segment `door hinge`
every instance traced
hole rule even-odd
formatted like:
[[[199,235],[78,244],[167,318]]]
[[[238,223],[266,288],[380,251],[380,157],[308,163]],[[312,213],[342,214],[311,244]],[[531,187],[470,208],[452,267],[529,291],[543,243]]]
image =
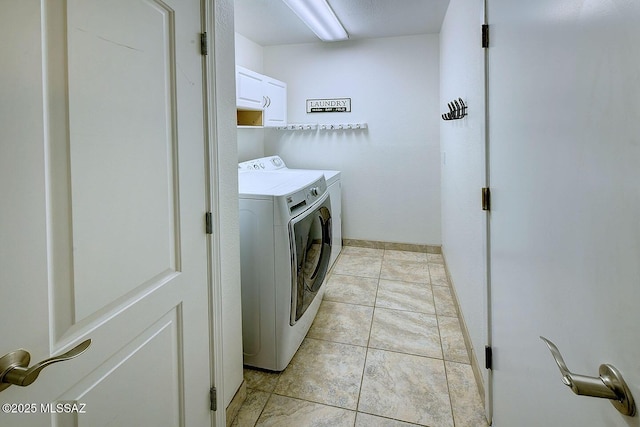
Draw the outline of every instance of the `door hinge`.
[[[205,215],[205,222],[206,230],[206,234],[213,234],[212,215],[212,213],[211,212],[207,212]]]
[[[217,411],[217,391],[215,387],[211,387],[210,390],[210,410],[215,411]]]
[[[205,32],[201,33],[200,41],[201,47],[201,54],[204,55],[208,55],[208,45],[207,34],[208,33]]]
[[[489,25],[487,24],[483,24],[482,27],[482,48],[488,48],[489,46]]]
[[[490,346],[485,346],[485,368],[488,369],[492,369],[492,347]]]
[[[486,211],[490,211],[491,209],[491,196],[490,189],[486,187],[482,189],[482,210]]]

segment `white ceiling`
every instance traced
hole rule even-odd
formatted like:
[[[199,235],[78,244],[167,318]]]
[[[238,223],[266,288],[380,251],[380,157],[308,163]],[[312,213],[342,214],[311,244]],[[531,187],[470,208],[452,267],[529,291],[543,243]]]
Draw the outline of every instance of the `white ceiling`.
[[[347,31],[351,40],[368,38],[402,36],[429,33],[439,33],[449,0],[328,0],[328,2]],[[235,31],[262,46],[318,42],[319,40],[315,35],[288,7],[282,0],[235,0]]]

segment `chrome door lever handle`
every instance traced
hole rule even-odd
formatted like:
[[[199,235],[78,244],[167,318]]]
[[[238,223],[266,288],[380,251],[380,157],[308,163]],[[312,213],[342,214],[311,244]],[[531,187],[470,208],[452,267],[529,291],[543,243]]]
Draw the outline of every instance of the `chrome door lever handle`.
[[[46,359],[29,368],[28,367],[31,357],[29,352],[23,349],[17,350],[4,355],[0,359],[0,392],[11,385],[27,386],[33,383],[38,377],[41,371],[46,367],[54,363],[65,361],[76,357],[86,351],[91,344],[91,339],[87,339],[72,349],[63,354]]]
[[[636,411],[634,400],[630,390],[622,377],[621,373],[614,367],[608,364],[604,364],[600,365],[598,377],[594,377],[576,374],[572,373],[568,368],[559,350],[555,344],[543,336],[539,337],[545,342],[551,352],[553,357],[561,372],[562,376],[562,382],[566,385],[570,387],[575,394],[610,399],[612,404],[622,413],[629,416],[634,416]]]

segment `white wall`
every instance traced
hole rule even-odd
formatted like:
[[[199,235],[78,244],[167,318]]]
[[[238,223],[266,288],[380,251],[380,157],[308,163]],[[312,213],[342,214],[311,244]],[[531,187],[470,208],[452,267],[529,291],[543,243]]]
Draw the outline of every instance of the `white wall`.
[[[439,35],[415,36],[340,42],[274,46],[264,48],[264,73],[288,83],[288,119],[292,123],[368,122],[369,129],[362,131],[265,131],[265,154],[280,154],[290,167],[342,170],[343,189],[343,238],[422,244],[441,244],[440,230],[439,93]],[[306,113],[305,99],[351,97],[352,113]]]
[[[213,3],[215,7],[215,31],[213,52],[215,65],[215,91],[216,95],[214,117],[216,128],[217,151],[214,155],[213,174],[220,178],[214,191],[220,203],[216,213],[222,226],[218,231],[220,240],[220,264],[219,279],[222,284],[222,318],[223,336],[222,343],[213,343],[222,346],[223,358],[224,405],[227,407],[243,380],[243,358],[242,351],[239,237],[237,166],[235,87],[235,53],[233,23],[234,19],[233,0],[217,0]]]
[[[264,59],[263,47],[259,45],[251,40],[236,32],[235,35],[235,58],[236,64],[259,73],[263,73],[263,57]]]
[[[265,157],[264,142],[265,132],[263,128],[250,129],[248,128],[238,128],[237,133],[238,157],[237,161],[241,162],[261,157]]]
[[[483,350],[487,343],[486,276],[486,213],[481,210],[481,188],[485,186],[485,136],[484,53],[480,45],[482,17],[482,0],[451,0],[447,12],[440,35],[441,46],[440,107],[442,112],[448,111],[447,103],[460,97],[468,106],[468,116],[461,120],[449,121],[440,120],[442,163],[442,231],[443,251],[471,340],[474,355],[486,379]]]

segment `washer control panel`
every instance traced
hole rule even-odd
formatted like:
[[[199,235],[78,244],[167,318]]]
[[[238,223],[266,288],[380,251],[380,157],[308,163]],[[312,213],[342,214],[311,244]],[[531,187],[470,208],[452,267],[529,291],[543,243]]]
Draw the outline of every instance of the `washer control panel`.
[[[326,182],[323,176],[313,183],[302,189],[286,196],[285,197],[289,213],[293,217],[310,206],[326,192]]]

